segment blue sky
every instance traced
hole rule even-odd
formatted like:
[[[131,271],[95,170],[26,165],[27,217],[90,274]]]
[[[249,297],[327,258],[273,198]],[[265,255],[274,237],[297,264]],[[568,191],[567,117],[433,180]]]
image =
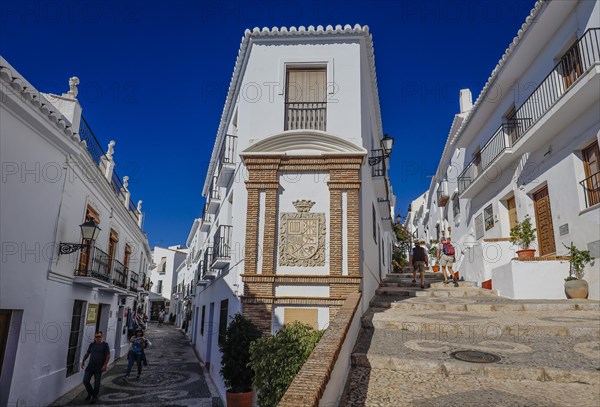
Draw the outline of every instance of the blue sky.
[[[475,99],[493,69],[533,6],[534,0],[472,1],[256,1],[245,3],[229,1],[43,1],[37,2],[5,0],[0,3],[0,53],[40,91],[58,93],[68,91],[68,77],[78,76],[81,81],[79,98],[88,122],[103,146],[114,138],[116,167],[120,176],[129,175],[133,200],[143,199],[146,217],[144,227],[151,245],[185,244],[193,219],[200,216],[203,203],[201,190],[241,38],[246,28],[279,26],[367,24],[373,35],[384,132],[395,137],[391,176],[399,210],[405,216],[408,203],[427,188],[437,166],[453,116],[458,110],[459,88],[470,88]]]

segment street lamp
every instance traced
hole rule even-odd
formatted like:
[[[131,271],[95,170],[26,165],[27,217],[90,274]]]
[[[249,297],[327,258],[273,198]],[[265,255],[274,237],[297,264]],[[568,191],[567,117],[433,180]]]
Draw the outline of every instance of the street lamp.
[[[95,241],[98,236],[101,229],[97,225],[93,219],[91,219],[78,226],[80,227],[82,236],[84,241],[90,242]],[[66,243],[60,242],[59,249],[59,256],[62,254],[69,254],[81,249],[84,247],[87,247],[87,243],[82,244],[70,243]]]
[[[374,156],[369,158],[369,165],[372,166],[379,164],[383,160],[387,158],[391,155],[392,149],[394,143],[394,139],[387,134],[386,133],[380,143],[382,151],[381,155]]]
[[[399,213],[396,217],[396,222],[397,224],[401,224],[402,218],[402,217]]]

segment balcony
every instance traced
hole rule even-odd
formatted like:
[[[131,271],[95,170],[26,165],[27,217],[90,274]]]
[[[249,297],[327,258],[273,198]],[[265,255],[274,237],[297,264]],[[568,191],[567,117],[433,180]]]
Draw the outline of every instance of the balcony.
[[[381,177],[385,176],[385,159],[381,159],[381,160],[377,162],[371,166],[372,172],[372,177]],[[373,149],[375,150],[371,150],[371,158],[382,157],[383,157],[384,154],[383,149]]]
[[[202,276],[203,280],[214,279],[215,275],[214,277],[212,266],[212,262],[213,248],[209,246],[205,249],[204,254],[204,258],[202,264]]]
[[[597,172],[581,181],[580,184],[584,190],[586,209],[600,203],[600,172]]]
[[[221,146],[221,149],[218,158],[218,167],[216,185],[220,187],[227,187],[229,184],[236,168],[236,157],[237,137],[232,135],[226,135]]]
[[[437,191],[437,202],[439,207],[445,207],[450,197],[448,191],[448,184],[447,180],[443,180],[439,185]]]
[[[212,261],[212,267],[215,268],[220,269],[226,266],[230,262],[231,258],[231,244],[232,226],[228,225],[221,225],[217,230],[214,236],[213,242]]]
[[[327,102],[285,102],[285,130],[301,130],[310,129],[326,131]]]
[[[581,114],[581,106],[592,106],[598,99],[600,92],[600,27],[588,30],[565,54],[565,55],[532,93],[508,120],[500,126],[481,150],[465,168],[458,178],[459,195],[463,198],[472,198],[492,180],[498,177],[502,169],[506,168],[511,162],[527,151],[535,151],[545,147],[558,131]]]
[[[129,272],[130,274],[129,290],[134,293],[138,293],[139,278],[139,274],[130,270]]]
[[[200,231],[203,232],[208,232],[210,229],[212,225],[213,219],[213,215],[210,214],[208,210],[208,203],[206,203],[203,208],[202,219],[202,221],[200,225]]]
[[[110,265],[110,258],[108,254],[94,246],[92,246],[87,256],[90,256],[87,261],[84,260],[80,262],[79,266],[74,273],[75,276],[74,283],[88,286],[88,287],[105,288],[109,287],[111,281],[109,263]],[[82,253],[82,257],[87,255]],[[82,250],[86,250],[84,247]]]
[[[125,265],[119,261],[115,259],[112,266],[112,283],[113,287],[107,291],[120,292],[121,294],[124,290],[126,292],[128,288],[127,284],[128,276],[128,271],[129,271]]]
[[[221,203],[220,189],[217,184],[216,177],[214,177],[211,190],[210,191],[208,199],[208,214],[215,214],[217,211]]]

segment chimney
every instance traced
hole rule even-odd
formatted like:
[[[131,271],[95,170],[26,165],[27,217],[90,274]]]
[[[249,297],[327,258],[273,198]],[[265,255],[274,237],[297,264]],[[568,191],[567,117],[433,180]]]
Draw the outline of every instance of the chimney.
[[[468,111],[472,108],[473,104],[471,91],[468,89],[461,89],[460,92],[460,98],[459,102],[460,106],[460,114],[464,113]]]

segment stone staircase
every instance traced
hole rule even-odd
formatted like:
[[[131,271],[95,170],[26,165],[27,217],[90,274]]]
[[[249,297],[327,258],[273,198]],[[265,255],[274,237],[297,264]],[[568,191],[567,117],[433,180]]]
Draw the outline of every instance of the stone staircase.
[[[600,405],[600,302],[588,300],[512,300],[498,296],[497,292],[476,287],[472,282],[459,282],[459,286],[444,285],[441,273],[426,273],[427,289],[420,289],[420,283],[412,283],[412,272],[388,274],[380,285],[368,311],[362,317],[362,327],[353,351],[351,368],[340,406],[562,406],[566,405],[595,406]]]

